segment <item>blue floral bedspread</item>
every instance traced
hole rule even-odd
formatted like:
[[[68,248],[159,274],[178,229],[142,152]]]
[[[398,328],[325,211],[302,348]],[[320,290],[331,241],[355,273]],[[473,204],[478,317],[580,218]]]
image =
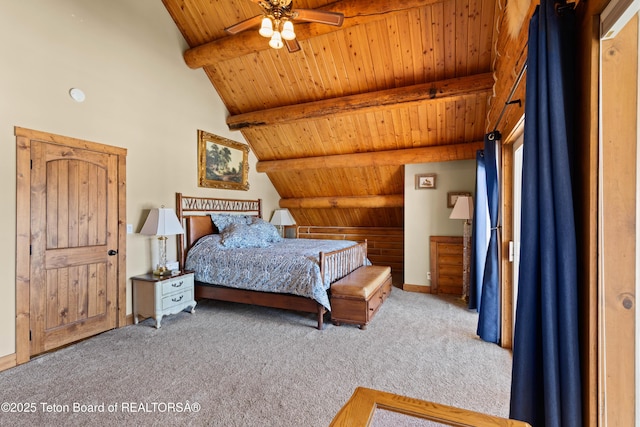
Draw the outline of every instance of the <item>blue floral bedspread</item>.
[[[195,280],[206,283],[236,288],[298,295],[312,298],[330,310],[329,298],[327,292],[331,283],[322,283],[319,265],[319,253],[345,248],[357,243],[353,241],[306,239],[284,239],[279,242],[271,243],[269,247],[230,248],[223,245],[219,234],[213,234],[201,238],[188,253],[184,268],[195,271]]]

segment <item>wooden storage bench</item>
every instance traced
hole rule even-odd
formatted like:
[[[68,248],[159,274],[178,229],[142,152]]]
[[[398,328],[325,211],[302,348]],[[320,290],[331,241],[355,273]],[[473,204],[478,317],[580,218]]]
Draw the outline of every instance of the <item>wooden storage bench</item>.
[[[391,268],[387,266],[361,266],[341,279],[331,284],[330,292],[331,314],[331,321],[338,326],[342,323],[358,324],[361,329],[365,329],[379,308],[389,295],[392,287]]]

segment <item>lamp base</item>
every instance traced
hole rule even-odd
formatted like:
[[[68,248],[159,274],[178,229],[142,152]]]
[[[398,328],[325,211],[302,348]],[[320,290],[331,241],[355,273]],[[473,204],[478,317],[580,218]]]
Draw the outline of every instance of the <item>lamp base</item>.
[[[157,269],[153,271],[153,274],[156,276],[167,276],[172,274],[171,270],[165,267],[158,267]]]

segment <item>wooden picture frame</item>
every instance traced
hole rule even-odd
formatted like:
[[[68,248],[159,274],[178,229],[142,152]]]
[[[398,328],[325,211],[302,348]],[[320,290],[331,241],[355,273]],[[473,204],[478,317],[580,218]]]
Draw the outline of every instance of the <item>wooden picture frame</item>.
[[[472,193],[468,192],[448,192],[447,195],[447,206],[448,208],[452,208],[454,207],[457,200],[459,196],[465,196],[470,197]]]
[[[436,189],[436,178],[438,176],[434,173],[425,173],[421,174],[415,174],[415,189]]]
[[[249,147],[244,144],[200,130],[198,130],[198,185],[201,187],[240,190],[249,190],[248,175],[248,159]]]

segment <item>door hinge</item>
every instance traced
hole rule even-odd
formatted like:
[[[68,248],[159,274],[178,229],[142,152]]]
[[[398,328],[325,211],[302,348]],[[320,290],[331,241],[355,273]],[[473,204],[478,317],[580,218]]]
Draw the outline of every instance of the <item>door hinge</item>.
[[[31,256],[32,254],[32,245],[31,244],[29,249],[31,250],[29,252]]]
[[[34,160],[30,159],[30,169],[34,168],[33,167],[33,161]]]
[[[32,332],[30,329],[29,334],[29,341],[32,341]]]

